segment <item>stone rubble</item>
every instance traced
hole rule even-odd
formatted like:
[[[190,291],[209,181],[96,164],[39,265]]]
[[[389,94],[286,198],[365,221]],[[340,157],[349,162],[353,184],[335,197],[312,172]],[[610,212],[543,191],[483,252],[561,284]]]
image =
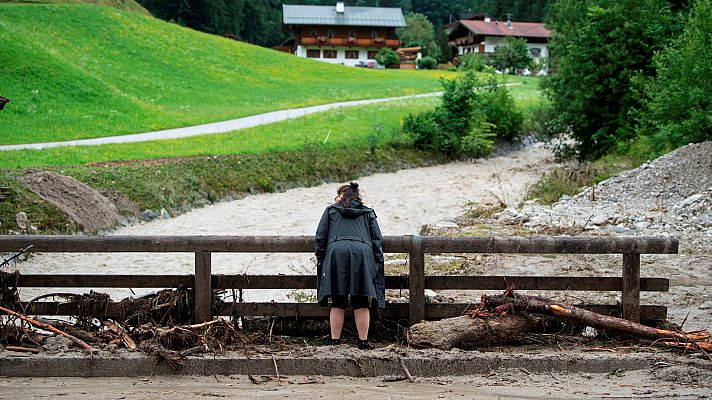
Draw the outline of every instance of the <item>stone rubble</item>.
[[[538,232],[554,230],[561,233],[578,233],[629,236],[672,236],[681,239],[681,252],[688,253],[709,252],[712,248],[712,140],[704,143],[687,145],[652,161],[608,179],[593,187],[587,187],[576,196],[562,196],[559,201],[549,206],[541,205],[534,201],[526,201],[518,208],[510,207],[492,217],[500,223],[521,226],[528,230]]]

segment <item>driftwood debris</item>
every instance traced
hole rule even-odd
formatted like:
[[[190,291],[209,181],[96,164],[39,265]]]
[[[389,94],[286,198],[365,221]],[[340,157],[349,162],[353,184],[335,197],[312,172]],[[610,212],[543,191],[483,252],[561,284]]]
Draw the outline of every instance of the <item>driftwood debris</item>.
[[[608,316],[589,311],[575,306],[563,304],[552,300],[540,297],[515,295],[511,297],[502,295],[487,297],[483,297],[487,307],[511,307],[517,311],[524,311],[551,315],[577,324],[605,330],[613,331],[638,337],[657,340],[677,340],[687,342],[694,342],[708,339],[710,335],[708,331],[698,331],[686,333],[654,328],[613,316]]]
[[[39,322],[45,324],[49,325],[81,340],[88,343],[96,343],[100,340],[92,333],[82,329],[67,322],[47,319],[39,317],[34,318]]]
[[[16,312],[0,306],[0,311],[1,311],[17,318],[19,318],[41,329],[47,330],[66,337],[71,340],[74,344],[87,350],[91,352],[95,351],[95,349],[80,339],[56,328],[54,326],[43,323],[24,315],[20,314]]]
[[[105,326],[110,330],[118,335],[121,339],[124,344],[131,350],[136,350],[137,346],[135,342],[126,332],[120,325],[110,320],[105,320],[101,322]]]
[[[415,347],[434,347],[442,349],[451,349],[456,347],[464,350],[507,343],[520,342],[526,333],[532,330],[537,325],[533,317],[526,315],[506,315],[502,316],[495,316],[479,317],[463,316],[443,319],[438,321],[427,321],[411,326],[408,332],[408,344]]]

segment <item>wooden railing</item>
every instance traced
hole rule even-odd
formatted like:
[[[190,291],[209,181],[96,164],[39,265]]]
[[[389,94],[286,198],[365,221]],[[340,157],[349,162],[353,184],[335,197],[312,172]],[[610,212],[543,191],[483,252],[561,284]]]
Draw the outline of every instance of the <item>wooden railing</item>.
[[[566,237],[499,238],[489,237],[387,236],[383,243],[384,253],[409,253],[409,276],[386,276],[386,289],[409,289],[409,303],[388,304],[382,314],[384,318],[407,319],[412,323],[425,319],[437,319],[461,314],[471,304],[426,304],[425,289],[503,290],[505,280],[521,290],[620,291],[622,295],[622,306],[585,305],[586,308],[636,321],[666,319],[665,306],[640,306],[640,291],[668,291],[669,281],[663,278],[640,278],[640,254],[677,254],[678,239],[658,237],[622,237],[612,238]],[[299,275],[215,275],[211,273],[211,253],[226,252],[265,253],[312,253],[315,240],[310,236],[0,236],[0,252],[11,252],[31,246],[31,252],[190,252],[195,254],[195,275],[20,275],[19,287],[66,287],[165,288],[187,285],[195,288],[195,321],[206,321],[215,315],[302,317],[326,317],[329,310],[312,303],[258,303],[224,302],[212,310],[213,289],[314,289],[316,282],[315,276]],[[426,276],[424,257],[428,253],[580,254],[622,254],[622,277],[474,276]],[[76,313],[76,307],[70,304],[33,302],[28,314],[71,315]],[[117,311],[110,307],[106,312],[108,316]]]
[[[305,45],[336,46],[381,47],[389,47],[396,48],[400,46],[400,41],[397,39],[392,39],[378,38],[374,39],[368,38],[346,38],[336,37],[332,38],[324,37],[317,37],[305,36],[300,38],[300,44]]]

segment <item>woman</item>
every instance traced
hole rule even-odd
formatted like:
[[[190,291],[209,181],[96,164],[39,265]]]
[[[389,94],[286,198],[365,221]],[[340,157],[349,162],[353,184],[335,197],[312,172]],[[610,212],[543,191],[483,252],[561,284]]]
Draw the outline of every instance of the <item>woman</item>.
[[[385,308],[384,263],[382,247],[382,237],[374,209],[362,205],[358,183],[352,183],[340,186],[337,190],[336,203],[327,207],[322,215],[315,237],[315,252],[317,260],[317,298],[320,305],[328,306],[331,301],[330,318],[331,344],[339,344],[344,321],[345,310],[350,302],[353,308],[359,339],[358,348],[364,350],[369,349],[368,334],[370,319],[369,307],[372,299],[376,299],[379,307]]]

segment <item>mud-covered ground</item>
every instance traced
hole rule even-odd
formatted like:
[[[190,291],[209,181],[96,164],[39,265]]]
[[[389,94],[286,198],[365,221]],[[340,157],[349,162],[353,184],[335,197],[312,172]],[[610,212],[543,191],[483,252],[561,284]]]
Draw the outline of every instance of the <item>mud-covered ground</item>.
[[[0,378],[1,399],[15,399],[59,398],[66,399],[127,399],[240,398],[263,399],[340,399],[344,400],[381,399],[488,399],[511,398],[515,399],[562,398],[668,398],[691,399],[709,398],[712,392],[709,384],[712,373],[690,376],[686,369],[677,368],[654,371],[615,371],[611,373],[542,373],[520,370],[504,370],[487,374],[457,377],[419,378],[413,383],[406,381],[388,382],[381,378],[326,377],[320,376],[289,376],[287,382],[270,381],[257,385],[244,376],[201,377],[197,376],[128,378]]]

